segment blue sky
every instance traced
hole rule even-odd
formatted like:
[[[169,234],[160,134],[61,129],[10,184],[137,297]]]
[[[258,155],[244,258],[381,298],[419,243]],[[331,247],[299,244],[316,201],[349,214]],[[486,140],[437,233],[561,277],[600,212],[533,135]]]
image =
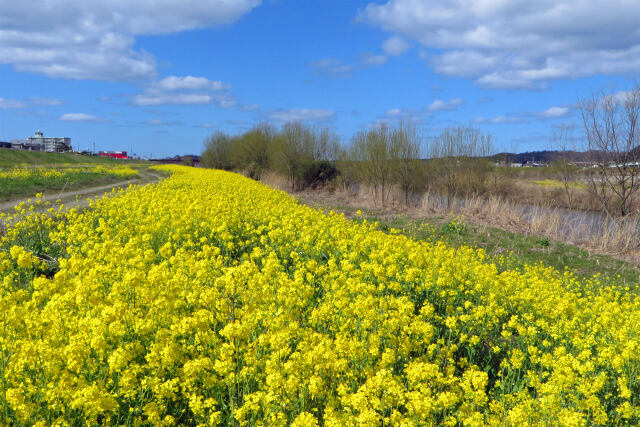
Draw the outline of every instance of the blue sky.
[[[355,132],[376,124],[410,120],[419,125],[427,139],[449,125],[473,125],[493,135],[497,150],[522,151],[549,149],[553,126],[574,122],[576,138],[582,135],[576,103],[596,90],[622,91],[629,88],[640,70],[640,3],[623,0],[558,1],[480,0],[396,0],[380,1],[318,0],[139,0],[125,1],[79,0],[27,0],[14,4],[0,3],[0,140],[24,138],[40,128],[46,135],[71,137],[74,147],[132,151],[147,157],[201,152],[203,139],[217,129],[236,134],[261,121],[278,125],[290,119],[334,128],[345,144]]]

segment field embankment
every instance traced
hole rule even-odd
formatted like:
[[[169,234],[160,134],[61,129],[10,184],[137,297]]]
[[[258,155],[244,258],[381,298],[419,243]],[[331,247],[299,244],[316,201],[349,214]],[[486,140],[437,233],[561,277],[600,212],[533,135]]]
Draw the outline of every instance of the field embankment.
[[[19,168],[0,170],[0,199],[5,201],[23,197],[32,196],[37,193],[56,191],[63,192],[81,188],[101,186],[110,183],[140,178],[139,171],[129,166],[117,165],[106,166],[102,165],[87,167],[41,167]]]
[[[155,183],[168,175],[165,171],[152,170],[149,168],[138,168],[136,174],[129,178],[125,178],[121,176],[116,179],[112,178],[106,180],[109,184],[89,182],[84,185],[77,183],[74,185],[66,185],[60,190],[48,189],[39,186],[40,193],[33,194],[33,190],[25,191],[30,197],[18,199],[14,198],[0,203],[0,212],[15,212],[15,205],[32,206],[35,211],[42,211],[48,209],[54,204],[62,204],[67,208],[82,208],[89,205],[89,198],[102,196],[106,192],[110,192],[126,188],[131,185],[146,185],[151,183]],[[37,200],[38,203],[34,205]]]
[[[163,182],[110,195],[84,211],[59,212],[52,217],[24,211],[25,217],[1,241],[3,328],[0,332],[0,413],[3,423],[142,424],[394,425],[491,424],[534,425],[637,424],[640,420],[640,324],[640,301],[637,292],[539,265],[512,268],[492,262],[482,250],[410,239],[395,231],[381,232],[372,224],[356,222],[301,206],[292,197],[234,173],[168,166],[175,173]]]
[[[53,153],[4,149],[0,149],[0,202],[17,201],[22,198],[34,197],[36,193],[45,193],[48,197],[54,193],[61,194],[82,190],[91,187],[104,187],[108,185],[129,180],[138,180],[149,167],[149,162],[111,159],[109,158],[68,153]]]
[[[147,161],[141,161],[121,160],[98,156],[83,155],[71,153],[55,153],[19,150],[0,148],[0,168],[8,168],[38,166],[61,166],[84,165],[132,165],[149,164]]]

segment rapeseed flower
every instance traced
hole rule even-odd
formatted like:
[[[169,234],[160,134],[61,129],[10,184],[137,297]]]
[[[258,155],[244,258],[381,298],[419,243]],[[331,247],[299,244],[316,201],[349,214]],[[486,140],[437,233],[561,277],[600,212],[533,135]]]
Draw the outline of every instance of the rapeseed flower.
[[[398,234],[378,232],[376,223],[354,223],[335,213],[325,214],[297,204],[289,195],[233,173],[163,165],[172,175],[161,183],[111,192],[83,211],[59,209],[39,214],[19,205],[0,244],[1,310],[4,325],[0,330],[0,419],[2,424],[219,425],[482,425],[486,424],[545,425],[640,424],[640,302],[635,291],[613,288],[595,279],[579,281],[569,272],[559,272],[539,264],[519,270],[498,268],[482,250],[449,247],[440,242],[419,242]]]

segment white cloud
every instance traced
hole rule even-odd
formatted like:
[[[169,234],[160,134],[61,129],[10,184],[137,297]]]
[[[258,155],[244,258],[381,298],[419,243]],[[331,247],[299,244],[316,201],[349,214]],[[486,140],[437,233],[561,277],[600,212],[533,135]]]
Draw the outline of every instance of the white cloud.
[[[23,102],[16,100],[1,98],[0,99],[0,109],[8,109],[23,108],[26,106]]]
[[[480,124],[516,124],[529,123],[528,119],[522,117],[506,116],[502,115],[491,118],[477,117],[479,118],[474,119],[474,122]]]
[[[251,104],[247,105],[241,105],[239,110],[247,112],[250,111],[256,111],[260,109],[260,106],[257,104]]]
[[[389,110],[385,113],[384,118],[398,120],[414,120],[420,118],[420,114],[417,110],[407,108],[407,109],[394,108]]]
[[[355,67],[351,65],[346,64],[336,58],[324,58],[319,60],[310,62],[309,65],[316,70],[317,73],[333,76],[347,76],[353,71]]]
[[[37,97],[33,97],[25,101],[10,99],[0,98],[0,109],[13,109],[24,108],[28,106],[59,106],[64,104],[64,102],[58,99],[41,98]]]
[[[208,94],[192,93],[181,93],[177,94],[167,93],[146,93],[137,95],[133,99],[133,103],[139,106],[153,106],[174,104],[177,105],[199,105],[212,103],[214,100],[213,96]]]
[[[378,54],[365,53],[360,56],[358,63],[354,65],[345,63],[337,58],[325,58],[315,61],[309,62],[308,65],[315,69],[315,72],[330,77],[349,77],[353,71],[369,67],[379,66],[385,64],[388,60],[387,56]]]
[[[155,83],[153,86],[159,90],[166,90],[170,91],[177,90],[211,90],[215,91],[227,89],[230,89],[231,86],[220,81],[212,81],[206,78],[189,76],[184,77],[172,76],[168,76]]]
[[[547,118],[558,118],[567,116],[570,110],[568,107],[561,107],[555,106],[548,109],[538,113],[536,114],[540,117]]]
[[[463,100],[459,98],[455,98],[447,101],[439,99],[434,100],[428,107],[428,111],[439,111],[446,110],[448,111],[457,109],[461,105],[463,104]]]
[[[365,66],[377,66],[382,65],[386,63],[388,59],[386,56],[382,55],[365,54],[363,55],[362,55],[360,59],[360,63]]]
[[[394,56],[398,56],[403,54],[409,49],[410,45],[408,42],[401,37],[397,36],[392,36],[383,43],[382,46],[383,51],[388,55]]]
[[[104,119],[97,117],[93,115],[82,113],[64,113],[58,120],[73,122],[100,122],[104,121]]]
[[[223,108],[229,108],[238,104],[237,99],[226,90],[231,86],[220,81],[212,81],[206,78],[189,76],[184,77],[172,76],[168,76],[152,84],[142,93],[137,95],[132,98],[132,103],[139,106],[180,105],[199,105],[215,103]]]
[[[389,0],[384,3],[371,3],[359,12],[359,18],[399,37],[415,41],[434,54],[425,54],[436,71],[445,75],[472,78],[481,86],[496,88],[545,88],[549,81],[602,74],[637,74],[640,70],[640,33],[637,29],[637,18],[640,14],[640,3],[627,0],[593,0],[589,1],[551,0],[530,1],[524,0],[437,0],[426,2],[419,0]]]
[[[221,93],[212,95],[213,101],[215,103],[222,108],[231,108],[240,105],[236,97],[231,94],[224,92],[226,93]]]
[[[613,101],[622,105],[626,102],[631,98],[633,97],[633,92],[624,90],[622,91],[621,91],[609,94],[604,93],[602,96],[604,98],[612,98]]]
[[[424,115],[429,113],[409,108],[393,108],[386,111],[384,115],[380,117],[373,122],[373,125],[388,124],[404,121],[406,122],[421,123]]]
[[[182,122],[178,121],[165,121],[157,119],[151,119],[144,122],[145,125],[156,126],[175,126],[183,124]]]
[[[59,99],[47,98],[35,97],[33,97],[29,99],[30,103],[40,106],[58,106],[65,105],[63,101]]]
[[[85,0],[25,0],[20,2],[0,1],[0,64],[11,64],[16,70],[40,73],[48,76],[79,79],[124,80],[147,78],[154,75],[156,70],[156,60],[151,54],[135,48],[136,37],[142,35],[165,34],[229,24],[259,5],[262,0],[145,0],[123,1]]]
[[[268,113],[268,118],[276,122],[301,121],[303,122],[308,121],[325,121],[334,117],[336,113],[332,110],[312,109],[280,109]]]

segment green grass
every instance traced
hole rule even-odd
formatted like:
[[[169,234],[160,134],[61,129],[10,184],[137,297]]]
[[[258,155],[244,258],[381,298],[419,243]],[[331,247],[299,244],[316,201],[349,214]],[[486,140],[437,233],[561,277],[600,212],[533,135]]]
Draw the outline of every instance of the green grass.
[[[95,165],[91,167],[76,167],[72,166],[58,167],[49,166],[26,168],[16,168],[6,171],[0,171],[0,200],[13,200],[23,197],[30,197],[39,192],[52,191],[69,191],[81,188],[92,187],[139,177],[139,170],[126,166],[115,165],[116,167],[101,165]]]
[[[114,159],[97,156],[82,155],[69,153],[52,153],[29,151],[0,148],[0,168],[10,168],[22,166],[65,165],[100,164],[114,165],[119,164],[147,164],[149,162]]]
[[[468,246],[484,249],[488,256],[503,268],[514,268],[521,269],[525,266],[541,262],[560,271],[567,269],[582,278],[589,278],[600,274],[601,282],[639,289],[640,271],[637,266],[606,255],[592,254],[575,246],[551,240],[544,237],[525,235],[506,231],[498,228],[469,224],[462,218],[441,217],[410,218],[401,214],[391,215],[373,211],[367,211],[357,216],[355,207],[337,204],[329,207],[314,206],[318,208],[341,212],[357,221],[379,222],[378,229],[390,233],[392,228],[414,239],[434,242],[441,241],[452,247]]]

